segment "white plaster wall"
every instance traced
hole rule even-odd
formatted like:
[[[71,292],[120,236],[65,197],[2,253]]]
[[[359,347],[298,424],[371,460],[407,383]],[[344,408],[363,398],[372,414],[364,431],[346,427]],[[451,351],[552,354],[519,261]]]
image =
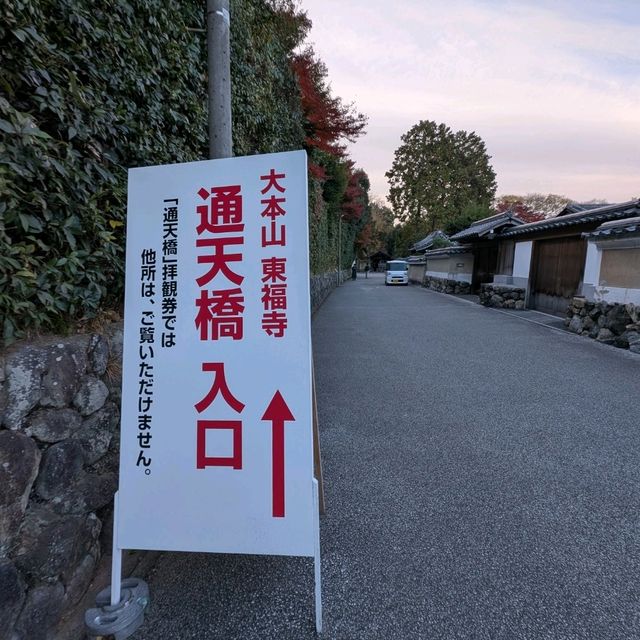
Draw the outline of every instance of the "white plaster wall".
[[[587,299],[599,302],[640,305],[640,289],[634,288],[613,287],[605,284],[600,284],[603,251],[612,248],[635,248],[640,246],[640,238],[624,238],[623,239],[599,241],[590,240],[588,244],[585,265],[584,283],[581,292]]]
[[[468,273],[459,272],[453,273],[453,272],[449,274],[449,279],[461,282],[465,282],[470,283],[472,282],[472,274]]]
[[[598,285],[600,278],[600,271],[602,255],[601,249],[593,242],[588,243],[586,258],[585,260],[584,283],[586,285]]]
[[[465,282],[472,283],[472,274],[468,273],[448,272],[444,272],[427,270],[426,275],[431,277],[443,279],[453,280],[461,282]]]
[[[594,299],[598,302],[603,302],[625,304],[631,303],[635,305],[640,305],[640,289],[622,288],[610,287],[602,285],[599,285],[594,287]]]
[[[513,277],[523,278],[528,279],[530,274],[530,269],[533,241],[526,241],[524,242],[516,242],[514,252]]]
[[[408,271],[408,276],[410,281],[417,282],[422,282],[425,274],[425,264],[409,264]]]

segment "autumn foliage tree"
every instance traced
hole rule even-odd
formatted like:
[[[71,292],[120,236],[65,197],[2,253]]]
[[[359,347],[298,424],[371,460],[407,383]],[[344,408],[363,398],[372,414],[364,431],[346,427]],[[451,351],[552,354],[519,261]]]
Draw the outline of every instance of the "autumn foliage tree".
[[[344,141],[354,142],[362,134],[367,122],[366,116],[357,112],[352,104],[345,105],[340,98],[332,95],[327,79],[328,72],[325,64],[317,58],[312,48],[308,47],[293,59],[293,66],[300,88],[303,112],[305,120],[306,143],[308,147],[339,156],[344,156],[346,152]]]
[[[292,64],[299,86],[306,146],[309,156],[309,166],[310,176],[321,190],[329,219],[317,221],[326,225],[329,242],[317,250],[324,252],[326,259],[324,269],[335,264],[334,255],[342,268],[352,260],[355,239],[367,223],[369,182],[364,172],[355,168],[347,153],[346,143],[355,141],[363,133],[367,121],[366,116],[358,112],[352,104],[345,104],[341,98],[333,95],[329,84],[327,67],[316,55],[309,45],[292,59]],[[333,252],[332,244],[342,244]]]
[[[362,216],[365,207],[364,194],[368,189],[368,178],[363,170],[354,168],[353,164],[350,160],[347,164],[348,181],[343,198],[342,209],[342,216],[343,220],[350,222],[359,220]]]
[[[505,211],[510,209],[526,222],[531,222],[557,215],[571,200],[565,196],[553,194],[529,193],[524,196],[516,195],[503,195],[497,198],[495,205],[496,212]]]
[[[496,213],[510,212],[526,223],[534,222],[543,219],[543,215],[534,211],[526,204],[520,200],[508,202],[501,200],[496,203],[495,208]]]

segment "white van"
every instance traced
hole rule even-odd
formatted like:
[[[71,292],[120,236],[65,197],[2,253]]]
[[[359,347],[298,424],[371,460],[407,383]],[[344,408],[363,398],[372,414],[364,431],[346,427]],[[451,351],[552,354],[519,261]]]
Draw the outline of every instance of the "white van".
[[[385,278],[385,285],[399,284],[400,285],[408,285],[408,263],[403,260],[393,260],[387,262],[387,268]]]

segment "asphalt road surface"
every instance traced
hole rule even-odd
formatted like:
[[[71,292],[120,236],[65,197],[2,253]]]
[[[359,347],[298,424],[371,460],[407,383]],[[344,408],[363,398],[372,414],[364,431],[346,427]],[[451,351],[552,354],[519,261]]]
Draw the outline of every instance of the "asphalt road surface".
[[[321,521],[324,621],[326,639],[622,640],[640,638],[640,356],[417,287],[384,287],[381,274],[371,274],[336,290],[314,317],[313,336],[327,510]],[[312,561],[299,559],[164,553],[149,579],[152,601],[145,625],[134,637],[144,640],[211,639],[314,639]]]

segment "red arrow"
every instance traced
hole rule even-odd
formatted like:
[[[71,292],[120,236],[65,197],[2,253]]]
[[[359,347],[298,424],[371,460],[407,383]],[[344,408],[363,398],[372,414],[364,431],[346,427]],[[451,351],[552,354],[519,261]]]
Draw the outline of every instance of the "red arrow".
[[[276,391],[261,420],[272,422],[272,490],[273,494],[272,501],[272,517],[285,517],[285,454],[284,425],[285,421],[296,421],[280,392]]]

